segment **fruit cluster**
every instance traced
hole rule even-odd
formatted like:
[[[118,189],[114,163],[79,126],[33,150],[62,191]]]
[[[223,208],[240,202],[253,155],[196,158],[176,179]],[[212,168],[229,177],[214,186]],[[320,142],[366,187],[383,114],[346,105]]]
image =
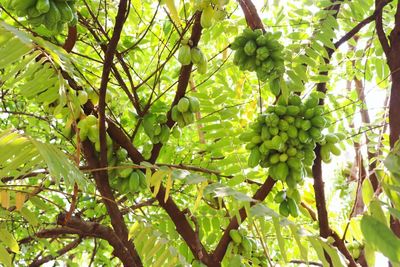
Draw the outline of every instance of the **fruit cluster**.
[[[257,253],[257,245],[253,239],[247,237],[242,230],[238,230],[232,229],[234,230],[230,230],[229,234],[233,242],[234,248],[234,254],[238,253],[248,258],[251,258],[251,260],[254,265],[261,266],[268,266],[262,254]]]
[[[188,65],[191,63],[195,64],[197,67],[197,71],[201,74],[205,74],[207,71],[207,59],[203,53],[198,47],[194,47],[192,48],[188,45],[187,41],[182,41],[182,45],[179,50],[178,55],[178,61],[183,65]]]
[[[204,28],[209,28],[217,21],[223,20],[226,16],[226,12],[224,9],[225,5],[228,4],[229,0],[198,0],[195,4],[195,9],[201,11],[202,11],[201,17],[200,20],[201,26]]]
[[[42,24],[48,29],[53,32],[61,32],[65,24],[74,25],[77,23],[77,16],[74,5],[75,5],[75,0],[9,0],[6,6],[11,10],[15,11],[17,16],[22,17],[27,16],[28,20],[33,26],[37,27]]]
[[[324,114],[324,107],[319,105],[319,98],[324,96],[316,92],[311,94],[304,102],[298,95],[293,94],[288,97],[288,103],[285,102],[282,97],[278,99],[277,104],[268,107],[265,114],[260,115],[255,123],[251,127],[253,131],[244,133],[240,137],[241,140],[247,142],[246,148],[251,150],[247,165],[254,167],[258,165],[265,168],[269,167],[269,174],[272,178],[286,183],[289,188],[295,189],[299,183],[302,183],[306,174],[311,172],[311,167],[315,158],[314,149],[317,143],[320,143],[324,152],[329,154],[322,156],[326,159],[330,159],[330,152],[337,154],[341,152],[334,144],[344,137],[340,134],[331,134],[323,135],[322,130],[328,126],[329,121]],[[289,200],[286,196],[282,199],[278,199],[282,207],[281,213],[286,216],[290,213],[295,217],[297,213],[294,207],[296,201]]]
[[[150,139],[153,144],[161,143],[164,144],[168,142],[170,134],[170,128],[166,125],[167,119],[166,115],[162,114],[157,116],[150,114],[151,115],[146,115],[143,120],[143,125],[145,133],[149,136]]]
[[[119,170],[116,175],[110,175],[111,181],[111,186],[116,189],[120,193],[124,194],[135,193],[141,191],[141,190],[146,188],[146,180],[145,176],[143,172],[139,170],[133,170],[129,168]]]
[[[262,81],[278,79],[283,75],[285,69],[284,64],[283,46],[278,41],[280,34],[278,33],[263,33],[263,31],[259,29],[255,30],[245,29],[242,34],[236,37],[230,47],[231,49],[235,50],[235,54],[233,62],[240,67],[241,70],[256,71],[258,78]]]
[[[274,201],[279,204],[279,213],[283,216],[287,217],[290,215],[294,217],[296,217],[299,215],[299,211],[298,206],[299,205],[301,201],[301,197],[299,191],[295,188],[288,188],[288,190],[282,190],[278,192],[275,196]]]
[[[172,120],[176,121],[181,128],[194,122],[194,117],[195,119],[194,113],[199,112],[200,110],[200,104],[197,98],[193,97],[185,96],[179,100],[178,104],[173,107],[171,111],[171,114]]]

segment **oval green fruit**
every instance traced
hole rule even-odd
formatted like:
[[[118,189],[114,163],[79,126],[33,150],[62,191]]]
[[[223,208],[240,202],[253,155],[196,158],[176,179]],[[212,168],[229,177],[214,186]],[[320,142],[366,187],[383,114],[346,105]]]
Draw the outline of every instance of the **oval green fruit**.
[[[188,97],[190,103],[189,108],[190,111],[193,112],[199,112],[200,110],[200,104],[199,100],[195,97]]]
[[[285,190],[281,190],[283,191],[280,191],[275,195],[274,200],[276,203],[282,203],[286,198],[286,192]]]
[[[214,14],[214,10],[212,6],[210,5],[208,5],[202,12],[200,20],[201,26],[204,28],[208,28],[212,26],[213,24]]]
[[[291,216],[296,217],[298,217],[299,213],[298,207],[296,203],[292,198],[288,198],[287,200],[289,212]]]
[[[261,154],[258,148],[253,148],[251,151],[248,161],[248,166],[252,168],[258,165],[261,158]]]
[[[134,192],[138,191],[140,183],[140,181],[139,174],[135,171],[133,171],[130,175],[129,179],[129,183],[128,185],[130,192]]]
[[[231,230],[230,230],[229,234],[231,238],[236,244],[240,244],[242,241],[242,237],[238,230],[233,230],[235,229]]]
[[[188,98],[184,97],[180,99],[177,105],[177,108],[179,112],[183,113],[188,111],[189,110],[190,102]]]
[[[281,202],[279,206],[279,211],[280,215],[285,216],[283,217],[288,217],[290,212],[289,209],[287,201],[286,200],[282,202]]]
[[[254,40],[248,40],[245,45],[244,48],[244,52],[249,56],[253,56],[256,52],[257,46]]]
[[[191,50],[189,45],[182,45],[179,50],[178,55],[178,61],[183,65],[189,65],[191,62]]]

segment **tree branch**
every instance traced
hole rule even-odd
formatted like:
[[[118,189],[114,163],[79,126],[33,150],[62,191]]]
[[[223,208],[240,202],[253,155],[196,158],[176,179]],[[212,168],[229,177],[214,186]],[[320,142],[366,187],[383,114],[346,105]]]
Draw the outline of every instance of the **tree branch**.
[[[136,265],[134,260],[125,246],[124,242],[120,239],[118,235],[114,232],[112,228],[105,226],[95,222],[90,222],[84,221],[74,215],[68,220],[67,224],[60,227],[49,229],[45,229],[40,231],[36,233],[36,236],[40,238],[56,238],[62,235],[66,235],[70,234],[74,235],[78,235],[82,238],[89,237],[100,238],[105,240],[114,248],[113,254],[120,259],[123,264],[127,267]],[[65,221],[65,214],[60,214],[57,219],[57,224],[62,225]]]
[[[107,49],[105,54],[104,65],[101,78],[101,84],[99,90],[99,103],[98,107],[99,123],[100,150],[100,167],[107,167],[107,149],[106,134],[106,130],[105,121],[106,123],[105,112],[106,99],[107,85],[109,80],[109,76],[111,72],[113,60],[120,37],[125,20],[125,16],[127,11],[127,0],[121,0],[119,3],[117,15],[115,20],[115,24],[112,36],[107,46]],[[108,179],[107,170],[102,172],[103,179]]]
[[[382,9],[378,11],[375,19],[377,35],[380,42],[383,50],[387,58],[389,59],[389,54],[391,49],[389,45],[388,40],[386,36],[386,33],[384,32],[382,18],[382,12],[383,10]],[[380,0],[376,0],[375,2],[376,10],[382,1]]]
[[[234,229],[239,229],[239,224],[237,220],[236,216],[231,218],[231,219],[229,224],[225,230],[222,237],[219,242],[215,250],[214,251],[213,256],[220,262],[221,262],[226,252],[228,246],[231,239],[229,232]],[[268,177],[265,182],[257,191],[254,195],[253,199],[261,202],[265,199],[275,184],[277,182],[270,177]],[[242,223],[247,217],[245,209],[241,208],[239,212],[241,219]],[[251,205],[255,205],[254,201]]]
[[[75,248],[82,242],[82,238],[80,237],[73,241],[57,251],[55,255],[48,255],[44,257],[38,258],[40,259],[36,259],[28,266],[31,267],[38,267],[50,261],[54,260],[59,257],[65,254],[71,250]]]
[[[133,261],[132,261],[131,265],[134,264],[134,266],[142,266],[140,258],[132,242],[128,241],[128,231],[121,212],[118,207],[110,187],[108,179],[104,179],[100,172],[94,172],[93,174],[96,186],[102,197],[108,213],[111,219],[111,223],[114,229],[116,234],[120,237],[122,241],[128,250]],[[86,140],[82,144],[84,154],[90,168],[95,168],[99,167],[99,163],[97,160],[93,146],[90,141]]]
[[[393,0],[384,0],[379,2],[376,6],[375,10],[372,15],[371,15],[360,22],[351,30],[348,32],[334,44],[336,48],[337,48],[347,41],[353,37],[365,26],[376,19],[382,12],[383,8]]]
[[[247,24],[250,28],[254,30],[257,29],[261,29],[265,32],[264,27],[262,21],[257,12],[256,8],[252,2],[251,0],[239,0],[239,3],[243,12],[244,13]]]

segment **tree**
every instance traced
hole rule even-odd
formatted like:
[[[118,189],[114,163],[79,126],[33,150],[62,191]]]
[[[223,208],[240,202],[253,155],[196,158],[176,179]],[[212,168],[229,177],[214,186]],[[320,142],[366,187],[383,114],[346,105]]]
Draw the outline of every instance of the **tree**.
[[[399,136],[399,51],[400,7],[398,2],[386,1],[298,1],[291,3],[275,1],[256,6],[250,0],[228,1],[146,1],[0,0],[0,117],[0,205],[0,262],[5,266],[23,265],[36,266],[51,262],[75,266],[258,266],[307,264],[321,266],[374,266],[377,253],[383,254],[392,266],[400,265]]]

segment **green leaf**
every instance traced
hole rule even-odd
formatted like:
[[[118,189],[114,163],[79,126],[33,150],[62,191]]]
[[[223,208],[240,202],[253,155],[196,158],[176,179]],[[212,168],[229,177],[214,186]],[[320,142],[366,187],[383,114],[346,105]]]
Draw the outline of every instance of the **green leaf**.
[[[284,260],[286,262],[288,261],[285,246],[285,241],[282,235],[281,231],[281,227],[279,219],[280,218],[274,217],[272,219],[275,230],[276,235],[278,243],[280,249],[280,253],[281,253]]]
[[[369,177],[365,178],[362,184],[362,189],[361,187],[362,193],[362,197],[364,205],[368,206],[370,202],[373,198],[374,196],[374,192],[373,187],[369,178],[367,178]]]
[[[6,266],[7,266],[11,267],[12,265],[12,260],[10,255],[4,247],[0,244],[0,262],[4,264]]]
[[[36,214],[32,212],[27,208],[24,206],[20,211],[21,214],[24,218],[29,223],[33,226],[38,226],[39,222],[39,221]]]
[[[361,230],[367,243],[372,247],[379,251],[384,255],[394,262],[400,262],[400,239],[396,237],[394,233],[384,224],[380,221],[369,215],[364,215],[361,221]]]
[[[17,242],[14,238],[12,234],[7,231],[7,229],[3,228],[1,228],[0,231],[0,239],[11,251],[15,253],[19,253],[19,246]]]

